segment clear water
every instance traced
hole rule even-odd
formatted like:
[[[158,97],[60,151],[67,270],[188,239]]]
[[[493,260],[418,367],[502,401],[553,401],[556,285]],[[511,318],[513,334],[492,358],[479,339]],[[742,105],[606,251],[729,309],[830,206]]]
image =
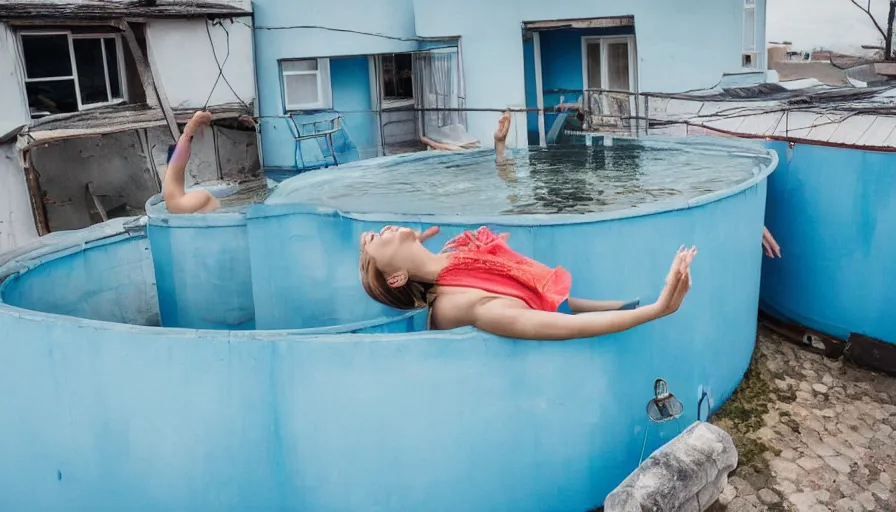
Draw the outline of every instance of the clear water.
[[[482,150],[461,153],[436,152],[363,161],[351,165],[309,172],[285,181],[271,194],[267,203],[304,203],[336,208],[345,212],[458,215],[568,214],[620,210],[677,197],[691,198],[729,188],[751,178],[757,165],[770,163],[768,152],[758,143],[714,138],[614,140],[612,146],[587,146],[583,144],[507,151],[507,163],[496,165],[494,151]]]

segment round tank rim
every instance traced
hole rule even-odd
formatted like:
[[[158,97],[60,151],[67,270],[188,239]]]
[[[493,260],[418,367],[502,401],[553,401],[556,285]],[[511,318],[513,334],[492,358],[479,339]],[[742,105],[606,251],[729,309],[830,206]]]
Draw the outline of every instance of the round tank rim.
[[[403,312],[394,316],[383,316],[355,322],[330,326],[293,329],[252,330],[248,331],[176,328],[169,328],[158,326],[146,326],[89,319],[23,308],[6,303],[3,298],[9,285],[31,270],[49,262],[91,249],[120,242],[132,238],[146,238],[145,232],[135,231],[133,226],[113,234],[98,233],[96,238],[75,244],[59,243],[40,247],[16,256],[0,266],[0,315],[40,321],[50,321],[61,324],[127,333],[145,333],[163,335],[211,337],[224,335],[232,339],[272,341],[294,337],[317,337],[336,338],[346,336],[354,331],[391,323],[405,321],[419,314],[425,314],[425,309],[417,309]]]
[[[40,264],[103,244],[115,243],[126,237],[145,237],[145,228],[140,225],[140,232],[132,228],[122,230],[117,234],[105,234],[74,246],[58,242],[59,249],[51,252],[45,247],[24,253],[0,266],[0,315],[36,321],[51,321],[55,323],[125,333],[141,333],[160,336],[207,337],[225,337],[241,341],[287,341],[291,340],[348,341],[370,340],[397,341],[413,339],[419,332],[385,334],[375,333],[352,333],[347,327],[358,329],[410,318],[425,310],[413,310],[396,317],[382,317],[353,324],[294,330],[264,330],[244,331],[171,328],[125,324],[55,314],[21,308],[7,304],[3,300],[4,291],[9,284],[32,268]],[[604,212],[582,215],[565,215],[574,218],[561,220],[555,218],[550,222],[534,222],[530,220],[548,216],[512,216],[525,218],[514,222],[506,217],[488,220],[478,217],[483,224],[517,226],[542,226],[590,223],[638,217],[692,208],[728,198],[755,186],[772,173],[778,164],[777,152],[767,150],[771,160],[768,165],[759,165],[754,168],[754,176],[735,186],[686,201],[678,201],[675,207],[661,207],[644,208],[638,211]],[[383,218],[368,219],[376,214],[355,215],[342,213],[337,210],[297,203],[275,205],[251,205],[246,213],[217,213],[184,215],[168,214],[172,217],[183,217],[196,221],[225,216],[239,217],[243,225],[247,218],[279,216],[297,212],[338,214],[356,220],[383,220]],[[451,224],[472,224],[459,216],[405,216],[393,214],[389,219],[412,222]],[[439,339],[471,336],[477,330],[470,327],[438,332]],[[187,222],[184,227],[204,227],[209,225],[198,222]],[[268,211],[257,212],[259,206]],[[151,224],[151,218],[147,215],[147,222]],[[12,267],[12,272],[2,273]]]
[[[592,223],[633,218],[695,208],[733,196],[752,187],[768,177],[777,167],[779,159],[775,150],[765,149],[770,162],[755,166],[752,171],[754,176],[731,187],[692,198],[688,200],[679,198],[637,206],[629,209],[581,214],[537,214],[470,216],[461,215],[374,213],[358,213],[308,203],[268,202],[249,205],[244,216],[248,219],[268,218],[296,214],[309,214],[337,216],[354,220],[374,222],[396,222],[449,225],[467,225],[477,223],[494,226],[551,226]]]

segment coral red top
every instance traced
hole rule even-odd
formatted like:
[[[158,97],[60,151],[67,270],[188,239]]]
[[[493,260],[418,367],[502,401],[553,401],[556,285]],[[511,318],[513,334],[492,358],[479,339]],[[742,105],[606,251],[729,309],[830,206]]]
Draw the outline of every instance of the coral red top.
[[[551,268],[514,251],[506,244],[507,234],[496,235],[483,225],[476,232],[467,231],[449,241],[442,250],[453,250],[449,263],[440,273],[436,281],[436,285],[473,288],[522,300],[532,309],[553,312],[568,298],[571,287],[571,274],[561,267]]]

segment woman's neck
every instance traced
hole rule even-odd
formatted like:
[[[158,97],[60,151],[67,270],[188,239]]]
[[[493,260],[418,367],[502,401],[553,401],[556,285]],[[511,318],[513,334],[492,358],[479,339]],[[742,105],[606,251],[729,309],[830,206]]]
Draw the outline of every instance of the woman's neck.
[[[411,280],[424,283],[435,283],[440,273],[449,262],[450,253],[435,254],[429,253],[423,258],[421,258],[419,266],[407,271]]]

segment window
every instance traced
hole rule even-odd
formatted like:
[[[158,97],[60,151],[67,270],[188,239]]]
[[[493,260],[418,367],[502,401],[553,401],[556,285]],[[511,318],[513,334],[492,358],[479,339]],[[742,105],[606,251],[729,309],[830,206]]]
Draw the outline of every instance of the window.
[[[380,58],[382,74],[382,94],[384,100],[392,100],[413,99],[413,74],[412,55],[408,53],[403,54],[396,54],[384,55]]]
[[[756,37],[756,9],[755,0],[745,0],[744,5],[743,47],[742,64],[743,68],[755,68],[757,64]]]
[[[299,60],[287,60],[281,61],[282,86],[286,111],[296,111],[332,108],[331,89],[329,70],[329,59],[303,59]]]
[[[626,91],[635,91],[634,68],[634,39],[630,37],[600,38],[596,37],[584,37],[583,42],[583,75],[585,79],[584,89],[604,89]]]
[[[87,108],[117,103],[125,99],[122,77],[123,62],[120,37],[116,34],[89,35],[73,34],[66,32],[48,33],[24,33],[20,34],[21,52],[25,74],[25,85],[32,117],[39,117],[53,114],[75,112]]]

